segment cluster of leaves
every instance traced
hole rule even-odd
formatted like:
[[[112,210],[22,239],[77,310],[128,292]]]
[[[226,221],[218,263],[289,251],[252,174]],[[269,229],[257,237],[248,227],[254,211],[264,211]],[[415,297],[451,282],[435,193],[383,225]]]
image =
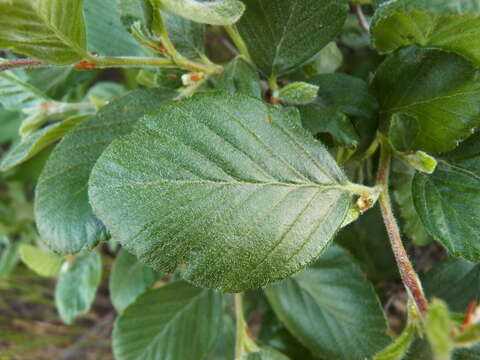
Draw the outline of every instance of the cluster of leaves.
[[[480,0],[377,0],[365,7],[371,14],[370,34],[363,32],[346,0],[0,0],[0,48],[6,49],[0,65],[0,93],[0,130],[2,184],[0,190],[0,277],[8,276],[20,260],[39,275],[58,278],[54,299],[61,318],[68,323],[89,310],[102,277],[101,243],[108,241],[111,251],[118,251],[110,276],[110,296],[118,315],[112,336],[116,359],[260,359],[265,360],[304,359],[479,359],[479,319],[472,304],[462,324],[468,304],[479,297],[478,276],[480,257],[480,123]],[[398,277],[379,214],[374,209],[356,219],[375,202],[381,190],[375,182],[374,170],[379,144],[394,155],[392,187],[408,240],[421,246],[437,240],[452,256],[429,271],[423,278],[427,296],[435,296],[425,317],[410,300],[407,325],[399,336],[392,338],[377,293],[385,299],[384,281]],[[236,331],[232,315],[232,294],[260,288],[245,295],[249,311],[264,314],[255,343],[243,318],[241,295],[235,295]],[[240,55],[225,61],[221,41],[232,47],[222,28],[229,34]],[[119,67],[123,81],[107,82],[102,68]],[[24,70],[18,64],[41,66]]]

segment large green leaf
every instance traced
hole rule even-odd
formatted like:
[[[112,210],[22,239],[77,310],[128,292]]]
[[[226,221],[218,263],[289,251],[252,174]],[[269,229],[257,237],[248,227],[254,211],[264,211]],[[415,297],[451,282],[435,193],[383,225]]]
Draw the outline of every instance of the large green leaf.
[[[480,234],[478,230],[480,225],[480,132],[464,142],[456,151],[446,155],[439,163],[435,172],[431,175],[419,173],[415,176],[412,189],[415,207],[420,218],[429,233],[442,243],[454,256],[460,256],[475,262],[480,261]]]
[[[81,115],[77,116],[74,116],[57,123],[48,126],[36,132],[12,147],[6,155],[2,159],[0,163],[0,171],[6,171],[27,161],[39,153],[44,149],[63,137],[67,133],[75,126],[82,121],[86,119],[89,115]]]
[[[38,229],[43,240],[48,247],[55,252],[63,254],[75,253],[85,248],[92,248],[100,241],[107,238],[106,230],[103,225],[94,215],[88,201],[87,184],[91,169],[102,152],[115,138],[129,133],[136,121],[146,114],[158,108],[164,99],[171,98],[170,94],[158,90],[150,89],[135,91],[117,99],[101,109],[97,115],[83,122],[72,131],[66,135],[60,144],[56,147],[48,161],[37,184],[35,199],[35,216]]]
[[[276,314],[295,337],[318,357],[327,359],[350,360],[362,360],[370,357],[388,343],[389,339],[386,333],[387,327],[385,318],[382,312],[381,306],[372,286],[365,278],[354,263],[353,258],[344,250],[338,247],[331,247],[315,264],[291,278],[265,288],[266,295]]]
[[[97,214],[117,240],[141,260],[160,270],[171,270],[179,263],[187,263],[185,277],[196,284],[234,292],[243,289],[259,287],[276,280],[282,279],[301,269],[319,255],[328,245],[345,218],[351,203],[347,179],[323,146],[302,129],[297,110],[286,111],[250,97],[219,92],[201,94],[182,102],[169,104],[147,117],[131,135],[114,142],[102,155],[92,173],[89,189],[90,200]]]
[[[422,277],[422,282],[424,286],[426,294],[430,297],[437,297],[447,302],[449,306],[450,310],[461,313],[466,311],[467,307],[471,300],[480,300],[480,265],[475,264],[463,259],[450,258],[437,264]]]
[[[88,312],[94,300],[101,278],[102,263],[100,255],[96,250],[91,253],[77,257],[64,265],[61,270],[55,290],[55,303],[60,316],[65,323],[71,324],[77,316]]]
[[[415,119],[418,123],[417,131],[406,133],[404,137],[413,137],[410,150],[421,150],[431,153],[437,153],[449,151],[455,148],[460,140],[464,139],[471,135],[472,128],[480,125],[480,76],[478,70],[469,62],[460,56],[435,49],[425,49],[414,46],[402,49],[393,54],[380,66],[373,82],[373,86],[381,105],[382,117],[387,127],[392,115],[398,114],[407,115],[409,119]],[[396,126],[397,130],[414,128],[412,126],[404,127]]]
[[[135,301],[137,297],[147,291],[154,283],[157,278],[157,273],[151,268],[143,264],[139,263],[137,259],[126,251],[122,249],[117,256],[113,265],[109,285],[112,302],[116,310],[121,313],[125,308]]]
[[[348,3],[343,0],[255,0],[243,0],[247,8],[237,25],[239,31],[246,43],[253,61],[265,75],[280,75],[293,70],[299,67],[313,57],[341,31],[348,12]]]
[[[140,297],[120,315],[115,324],[113,335],[113,348],[116,360],[198,360],[203,358],[213,346],[221,329],[222,311],[222,295],[212,290],[196,288],[183,281],[171,283],[160,288],[149,291]]]
[[[372,21],[371,31],[373,46],[382,52],[388,52],[404,46],[416,44],[422,46],[432,46],[459,53],[480,65],[480,2],[476,0],[395,0],[386,3],[378,8]]]
[[[25,73],[21,71],[2,71],[0,74],[0,103],[6,110],[20,110],[31,107],[35,107],[48,100],[48,98],[44,93],[28,83]]]
[[[214,25],[231,25],[240,19],[245,9],[244,4],[238,0],[211,0],[207,1],[195,0],[149,0],[157,7],[195,22]]]
[[[83,14],[83,5],[82,0],[0,0],[0,48],[9,48],[17,52],[43,60],[53,64],[63,65],[73,63],[86,56],[86,38]]]

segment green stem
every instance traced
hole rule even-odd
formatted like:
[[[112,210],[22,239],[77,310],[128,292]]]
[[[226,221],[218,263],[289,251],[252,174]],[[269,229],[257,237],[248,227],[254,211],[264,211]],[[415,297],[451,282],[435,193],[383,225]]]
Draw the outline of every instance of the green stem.
[[[95,68],[101,68],[124,67],[142,67],[146,66],[151,67],[175,67],[176,65],[172,60],[164,58],[146,57],[100,57],[90,56],[88,60],[94,64],[95,64]]]
[[[234,25],[226,25],[225,29],[235,45],[239,51],[243,56],[249,63],[253,64],[253,62],[246,44],[243,39]]]
[[[204,64],[193,61],[186,58],[178,52],[170,38],[168,33],[167,28],[164,23],[160,12],[156,12],[155,15],[156,16],[155,27],[151,30],[153,30],[156,36],[160,37],[167,53],[171,58],[174,64],[185,69],[198,72],[202,72],[206,74],[213,75],[219,74],[223,71],[223,67],[212,63],[208,63]]]
[[[241,293],[234,294],[235,300],[236,329],[235,360],[240,360],[242,356],[250,352],[254,352],[259,350],[258,346],[255,343],[249,336],[247,331],[248,327],[246,322],[244,318],[243,301],[243,294]]]
[[[389,191],[389,181],[391,160],[392,156],[390,147],[386,139],[381,138],[381,152],[377,178],[377,184],[382,187],[382,191],[379,200],[381,211],[390,241],[391,245],[399,270],[402,281],[410,298],[412,299],[421,315],[425,316],[428,310],[428,303],[425,297],[421,283],[409,259],[401,239],[400,230],[393,212]]]

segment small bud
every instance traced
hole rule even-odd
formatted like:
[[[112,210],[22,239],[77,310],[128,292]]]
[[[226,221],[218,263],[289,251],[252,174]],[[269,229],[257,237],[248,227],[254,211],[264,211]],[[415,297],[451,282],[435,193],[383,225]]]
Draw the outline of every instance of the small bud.
[[[184,86],[192,85],[201,80],[205,78],[205,74],[200,72],[193,72],[189,73],[182,75],[182,82]]]

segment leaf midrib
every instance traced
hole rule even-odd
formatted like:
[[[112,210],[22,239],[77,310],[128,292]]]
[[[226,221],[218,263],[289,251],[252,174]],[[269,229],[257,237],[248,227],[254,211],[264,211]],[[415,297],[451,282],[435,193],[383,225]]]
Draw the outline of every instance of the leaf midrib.
[[[301,188],[304,187],[310,187],[324,189],[336,189],[345,191],[349,191],[348,185],[332,184],[306,183],[269,182],[260,182],[238,181],[222,181],[200,180],[156,180],[158,181],[140,182],[128,183],[116,185],[102,185],[102,188],[107,189],[113,189],[131,187],[139,186],[144,187],[154,186],[163,184],[168,185],[172,184],[181,185],[208,185],[231,186],[277,186]]]

